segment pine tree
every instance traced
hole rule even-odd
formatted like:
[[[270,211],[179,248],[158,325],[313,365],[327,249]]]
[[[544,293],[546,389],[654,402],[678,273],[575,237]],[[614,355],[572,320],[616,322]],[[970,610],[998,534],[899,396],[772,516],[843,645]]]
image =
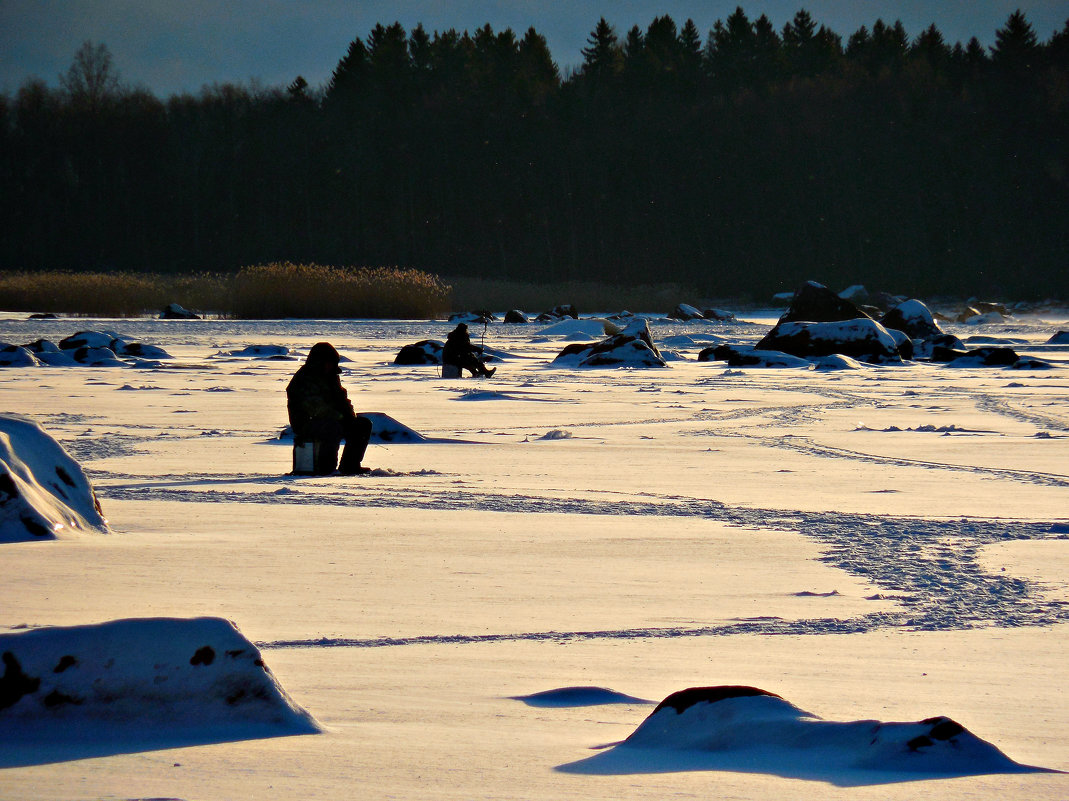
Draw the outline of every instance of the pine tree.
[[[993,64],[1009,72],[1022,72],[1032,69],[1039,55],[1038,39],[1034,30],[1022,11],[1018,9],[1010,15],[1004,27],[996,31],[996,44],[991,47]]]

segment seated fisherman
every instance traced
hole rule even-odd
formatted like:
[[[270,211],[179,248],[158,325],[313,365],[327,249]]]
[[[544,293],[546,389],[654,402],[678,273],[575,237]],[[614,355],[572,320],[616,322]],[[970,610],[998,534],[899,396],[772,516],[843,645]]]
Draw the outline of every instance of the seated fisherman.
[[[367,473],[369,469],[361,465],[372,429],[371,420],[356,414],[340,381],[339,354],[331,344],[321,341],[311,348],[305,362],[297,371],[287,386],[287,408],[295,442],[319,440],[338,442],[343,438],[346,444],[337,470],[344,475]]]
[[[442,364],[453,365],[461,370],[466,369],[470,371],[473,377],[478,375],[492,378],[497,368],[486,368],[479,356],[480,351],[471,343],[466,323],[460,323],[453,331],[448,334],[442,353]]]

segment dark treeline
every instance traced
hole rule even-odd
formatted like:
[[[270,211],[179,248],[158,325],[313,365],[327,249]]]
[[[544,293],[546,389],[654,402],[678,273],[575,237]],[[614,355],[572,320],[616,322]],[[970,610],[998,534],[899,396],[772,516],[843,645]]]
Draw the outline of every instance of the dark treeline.
[[[1010,16],[986,50],[977,40],[951,46],[934,26],[911,38],[900,23],[875,22],[844,39],[801,11],[781,30],[738,9],[703,37],[694,24],[659,16],[646,27],[617,32],[602,19],[589,35],[582,66],[563,77],[537,31],[434,32],[381,25],[351,43],[326,87],[312,88],[300,76],[284,90],[217,85],[165,100],[121,85],[105,46],[85,43],[56,90],[34,80],[0,101],[0,268],[13,269],[201,271],[283,260],[345,265],[401,265],[447,274],[544,281],[605,280],[624,284],[674,281],[711,295],[778,292],[813,276],[834,287],[857,282],[913,294],[995,292],[1022,297],[1069,294],[1069,125],[1069,24],[1043,42],[1020,11]]]

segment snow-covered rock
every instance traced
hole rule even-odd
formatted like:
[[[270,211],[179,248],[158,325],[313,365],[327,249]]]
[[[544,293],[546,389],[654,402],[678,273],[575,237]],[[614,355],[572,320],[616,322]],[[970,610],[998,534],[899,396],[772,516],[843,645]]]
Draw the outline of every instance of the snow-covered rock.
[[[403,346],[395,358],[393,363],[397,365],[441,365],[444,342],[437,340],[423,340]]]
[[[1069,331],[1058,331],[1047,340],[1046,344],[1069,345]]]
[[[449,322],[454,324],[461,323],[480,325],[487,324],[496,320],[496,318],[491,312],[478,310],[479,311],[462,312],[451,314],[448,319]]]
[[[40,361],[34,353],[22,346],[4,343],[0,343],[0,367],[36,367],[41,365]]]
[[[0,414],[0,543],[55,538],[65,530],[109,532],[93,490],[80,465],[64,451],[58,443],[32,420],[14,414]]]
[[[322,730],[313,717],[290,698],[265,665],[259,650],[225,619],[206,617],[189,619],[163,618],[126,619],[91,625],[34,629],[0,636],[5,672],[0,693],[0,742],[18,737],[24,727],[46,728],[56,739],[95,737],[99,728],[122,724],[130,730],[140,723],[148,737],[164,735],[173,727],[185,732],[199,731],[211,742],[214,727],[238,724],[256,727],[247,737],[311,733]]]
[[[133,357],[141,359],[168,359],[172,358],[170,354],[160,347],[139,342],[129,342],[120,338],[113,341],[111,348],[117,356],[124,356]]]
[[[899,343],[885,328],[870,318],[865,317],[855,319],[831,322],[780,322],[755,347],[759,350],[777,350],[804,358],[828,355],[836,353],[871,363],[899,363],[902,359]]]
[[[200,315],[186,309],[179,304],[175,303],[171,303],[160,312],[159,319],[201,319]]]
[[[704,319],[702,312],[692,305],[680,303],[666,316],[670,319],[680,321],[688,321],[698,319]]]
[[[266,345],[250,345],[243,348],[217,353],[216,357],[231,358],[241,358],[287,360],[294,359],[288,347],[279,345],[264,344]]]
[[[943,333],[937,324],[929,308],[921,300],[911,299],[891,309],[879,322],[886,328],[902,331],[914,339],[922,339],[939,335]]]
[[[511,309],[505,313],[503,320],[504,323],[509,324],[526,324],[530,322],[529,318],[525,313],[518,309]]]
[[[626,740],[597,756],[563,767],[570,772],[611,772],[613,765],[623,766],[642,755],[643,765],[652,766],[655,752],[670,761],[688,756],[693,770],[699,758],[736,760],[740,768],[794,776],[841,777],[843,771],[878,771],[882,773],[961,775],[1039,770],[1016,763],[994,745],[981,739],[947,716],[937,716],[914,722],[885,722],[876,720],[828,721],[803,710],[779,696],[752,686],[695,687],[666,697]]]
[[[562,364],[580,367],[636,367],[641,368],[666,367],[666,362],[653,342],[647,321],[643,319],[632,321],[623,331],[596,343],[576,344],[570,345],[563,349],[553,361],[554,364]]]
[[[76,350],[82,348],[111,348],[112,344],[119,336],[115,332],[107,331],[81,331],[63,339],[58,343],[61,350]]]
[[[793,356],[779,351],[759,350],[749,345],[737,345],[721,344],[713,347],[703,349],[697,356],[698,361],[724,361],[731,367],[790,368],[811,368],[811,361]]]
[[[706,320],[724,322],[736,320],[735,314],[729,311],[717,308],[706,308],[702,310],[702,315]]]
[[[853,370],[862,369],[863,365],[856,360],[841,354],[832,354],[826,356],[816,357],[809,360],[815,369],[824,371],[841,370]]]
[[[69,352],[74,361],[82,365],[96,367],[124,367],[128,365],[117,357],[110,347],[80,347]]]

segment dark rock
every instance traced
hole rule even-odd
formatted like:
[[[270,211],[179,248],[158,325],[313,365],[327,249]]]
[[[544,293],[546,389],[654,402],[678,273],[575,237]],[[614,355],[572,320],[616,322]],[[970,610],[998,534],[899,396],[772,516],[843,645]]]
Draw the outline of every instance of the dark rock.
[[[198,649],[190,659],[190,664],[194,666],[202,665],[207,666],[211,665],[215,658],[215,650],[210,646],[206,645]]]
[[[810,280],[797,290],[789,308],[779,319],[779,323],[807,321],[805,322],[835,322],[860,318],[871,319],[853,302],[843,299],[826,287]]]
[[[21,665],[11,651],[5,651],[1,657],[5,668],[4,672],[0,679],[0,710],[8,708],[14,705],[24,696],[36,692],[40,686],[40,677],[29,677],[22,669]]]
[[[423,340],[416,343],[403,346],[401,350],[395,358],[394,364],[401,365],[436,365],[441,364],[441,355],[445,343],[435,340]]]
[[[928,358],[931,362],[948,363],[965,356],[969,355],[970,351],[962,347],[956,347],[949,345],[944,345],[936,344],[931,347]]]
[[[1059,331],[1049,339],[1046,344],[1064,344],[1069,345],[1069,331]]]
[[[57,315],[53,313],[34,313],[29,315],[28,319],[32,320],[49,319],[58,319]]]
[[[967,306],[957,315],[956,320],[958,322],[965,322],[968,320],[981,314],[975,307]]]
[[[503,322],[507,324],[526,324],[530,322],[528,316],[518,309],[512,309],[505,313]]]
[[[707,320],[714,321],[732,321],[736,319],[736,317],[732,312],[715,308],[706,308],[701,311],[702,316]]]
[[[1012,348],[989,346],[975,349],[958,356],[950,362],[955,366],[966,367],[971,366],[986,367],[1013,366],[1018,362],[1020,357]]]
[[[739,349],[735,346],[722,343],[714,346],[705,348],[700,351],[697,356],[697,361],[728,361],[733,355],[738,353]]]

